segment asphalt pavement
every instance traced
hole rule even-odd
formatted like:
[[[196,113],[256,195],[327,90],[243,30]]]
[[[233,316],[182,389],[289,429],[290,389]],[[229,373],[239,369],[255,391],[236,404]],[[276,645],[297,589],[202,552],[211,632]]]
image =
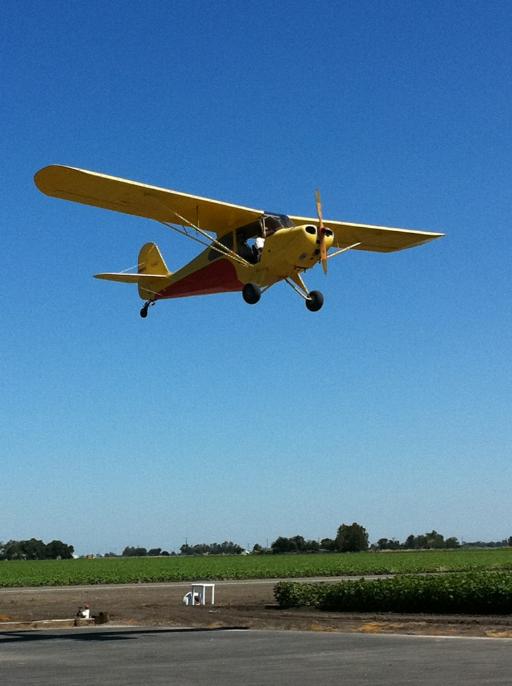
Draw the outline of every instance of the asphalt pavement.
[[[461,686],[510,685],[512,681],[512,639],[495,639],[349,634],[312,632],[149,629],[107,627],[53,631],[0,632],[0,673],[2,686],[21,685],[70,686],[96,684],[138,686],[142,684],[184,686],[206,684],[276,686],[280,685],[355,686],[377,684],[381,686]]]

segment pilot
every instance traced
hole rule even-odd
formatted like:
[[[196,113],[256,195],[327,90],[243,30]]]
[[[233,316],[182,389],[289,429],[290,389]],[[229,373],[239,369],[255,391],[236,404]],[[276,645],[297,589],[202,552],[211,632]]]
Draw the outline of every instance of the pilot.
[[[257,236],[255,240],[255,244],[254,244],[256,256],[256,260],[258,261],[260,260],[262,255],[265,242],[265,237],[263,236]]]
[[[244,259],[251,263],[253,263],[256,261],[253,246],[250,245],[247,238],[240,243],[239,248],[238,254]]]

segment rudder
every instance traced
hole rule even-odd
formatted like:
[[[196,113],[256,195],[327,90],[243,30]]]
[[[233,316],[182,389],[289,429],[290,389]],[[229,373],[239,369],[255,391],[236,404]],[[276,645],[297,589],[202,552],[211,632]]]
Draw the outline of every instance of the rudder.
[[[138,273],[143,274],[151,274],[168,276],[172,273],[168,269],[157,245],[153,243],[147,243],[140,249],[138,260]]]
[[[138,273],[143,274],[159,276],[170,276],[171,274],[163,258],[157,245],[153,243],[147,243],[140,249],[138,260]],[[144,278],[139,280],[138,285],[139,296],[144,300],[154,300],[159,286],[157,279]]]

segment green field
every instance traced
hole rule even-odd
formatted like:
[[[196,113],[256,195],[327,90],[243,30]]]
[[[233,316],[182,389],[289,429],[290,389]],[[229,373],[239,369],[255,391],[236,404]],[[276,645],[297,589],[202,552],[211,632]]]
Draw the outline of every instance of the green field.
[[[0,587],[150,582],[266,578],[282,578],[371,574],[490,570],[512,570],[512,548],[505,549],[482,550],[391,552],[371,552],[348,554],[260,555],[237,556],[173,557],[155,557],[33,561],[0,561]]]

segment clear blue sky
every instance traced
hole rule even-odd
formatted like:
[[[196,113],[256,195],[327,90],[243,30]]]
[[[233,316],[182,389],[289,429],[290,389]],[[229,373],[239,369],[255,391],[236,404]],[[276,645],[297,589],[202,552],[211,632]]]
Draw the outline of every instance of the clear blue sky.
[[[251,546],[282,535],[333,536],[340,522],[365,524],[372,540],[434,529],[470,540],[512,536],[511,305],[512,204],[511,47],[512,13],[508,2],[264,2],[7,2],[3,4],[0,120],[2,185],[0,220],[3,279],[0,394],[1,538],[61,538],[81,552],[119,551],[126,545],[163,546],[231,539]],[[326,217],[447,232],[444,239],[394,256],[354,252],[332,262],[327,280],[318,267],[306,277],[309,285],[325,292],[324,310],[312,315],[286,285],[271,290],[256,307],[247,306],[237,294],[159,302],[144,322],[135,288],[91,279],[94,272],[122,270],[134,264],[141,243],[156,240],[173,270],[193,256],[196,247],[150,221],[47,198],[33,186],[33,172],[50,163],[68,164],[245,205],[298,214],[314,214],[314,188],[321,187]]]

